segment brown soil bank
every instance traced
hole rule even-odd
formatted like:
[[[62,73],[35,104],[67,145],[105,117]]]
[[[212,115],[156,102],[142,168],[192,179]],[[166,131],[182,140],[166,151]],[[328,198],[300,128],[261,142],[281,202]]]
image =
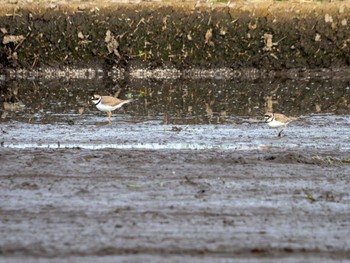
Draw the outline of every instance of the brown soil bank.
[[[239,68],[252,67],[275,70],[295,68],[332,68],[347,67],[350,63],[350,2],[322,3],[262,2],[257,3],[235,2],[229,4],[163,3],[120,4],[114,3],[81,3],[71,4],[64,3],[52,4],[38,3],[16,4],[3,4],[0,13],[0,56],[2,67],[15,67],[34,68],[46,66],[71,65],[76,66],[97,65],[107,67],[114,65],[126,68],[132,66],[171,66],[180,68],[198,67],[202,68],[223,67]]]

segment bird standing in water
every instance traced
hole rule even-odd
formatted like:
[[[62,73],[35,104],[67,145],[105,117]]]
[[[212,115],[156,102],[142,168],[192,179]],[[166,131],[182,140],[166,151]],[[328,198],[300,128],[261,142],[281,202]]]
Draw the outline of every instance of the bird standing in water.
[[[133,101],[133,99],[123,100],[115,97],[109,96],[101,96],[96,94],[91,97],[91,100],[100,111],[107,112],[108,118],[108,123],[111,124],[111,120],[112,112],[113,111],[132,101]]]
[[[264,114],[264,117],[265,121],[269,127],[273,128],[277,128],[277,136],[280,137],[283,130],[284,129],[279,129],[282,127],[286,128],[288,124],[292,121],[296,120],[296,118],[290,117],[288,117],[283,114],[268,112]]]

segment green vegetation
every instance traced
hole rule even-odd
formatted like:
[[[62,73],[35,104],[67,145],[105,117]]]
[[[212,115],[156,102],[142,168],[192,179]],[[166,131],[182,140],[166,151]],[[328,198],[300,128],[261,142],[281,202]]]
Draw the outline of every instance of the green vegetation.
[[[310,200],[312,202],[317,202],[318,200],[311,195],[307,190],[303,189],[303,191],[309,201]]]

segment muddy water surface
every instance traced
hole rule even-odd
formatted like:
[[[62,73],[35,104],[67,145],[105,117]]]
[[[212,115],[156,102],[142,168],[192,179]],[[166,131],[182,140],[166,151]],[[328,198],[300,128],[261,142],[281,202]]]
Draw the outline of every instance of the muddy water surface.
[[[253,119],[263,115],[266,110],[271,110],[295,117],[317,114],[350,115],[350,81],[346,79],[323,79],[319,76],[314,78],[306,78],[300,80],[275,78],[269,79],[242,80],[206,79],[132,79],[124,77],[113,80],[104,78],[84,79],[19,80],[7,79],[4,75],[4,80],[0,81],[2,111],[1,122],[13,120],[31,123],[53,123],[68,120],[72,114],[80,115],[79,119],[89,121],[91,116],[102,116],[98,111],[89,101],[92,94],[111,95],[117,95],[122,98],[133,98],[137,100],[115,113],[127,114],[127,119],[139,121],[157,118],[162,120],[164,124],[211,124],[239,122],[241,117]]]
[[[146,261],[159,262],[226,262],[232,258],[237,262],[274,262],[317,261],[322,262],[350,260],[350,222],[349,165],[350,151],[349,82],[337,80],[276,80],[247,82],[215,80],[142,80],[122,79],[116,81],[96,79],[71,81],[5,80],[0,82],[2,94],[0,166],[0,262],[142,262]],[[107,125],[107,117],[87,102],[92,93],[117,94],[123,98],[132,97],[138,99],[113,115],[112,125]],[[262,122],[260,116],[269,108],[300,118],[289,125],[281,139]]]
[[[117,80],[102,78],[97,78],[90,80],[36,80],[8,80],[1,83],[3,92],[1,98],[3,106],[1,117],[3,137],[2,146],[21,148],[32,147],[80,147],[94,149],[108,148],[179,149],[203,149],[240,150],[258,149],[262,147],[285,147],[349,150],[347,145],[350,108],[350,83],[346,80],[340,80],[307,78],[299,80],[283,79],[270,79],[246,81],[215,79],[184,79],[162,80],[121,78]],[[95,94],[134,98],[133,102],[114,112],[112,125],[107,125],[107,116],[89,102],[90,95]],[[267,111],[280,112],[297,118],[283,133],[288,136],[280,140],[275,139],[275,131],[264,125],[262,116]]]

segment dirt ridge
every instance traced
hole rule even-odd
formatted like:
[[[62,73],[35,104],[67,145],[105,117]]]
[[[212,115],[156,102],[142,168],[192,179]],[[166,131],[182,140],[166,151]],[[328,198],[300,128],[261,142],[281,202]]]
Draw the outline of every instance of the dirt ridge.
[[[0,18],[0,57],[3,62],[2,67],[36,68],[45,66],[58,67],[70,65],[79,66],[88,65],[109,68],[116,66],[127,70],[134,67],[172,67],[180,70],[193,67],[202,68],[226,67],[231,68],[254,68],[272,70],[299,68],[341,68],[350,65],[350,27],[350,2],[321,3],[271,2],[237,2],[227,4],[195,3],[191,2],[179,3],[152,3],[142,2],[137,4],[113,3],[63,3],[45,4],[41,3],[3,4]]]

